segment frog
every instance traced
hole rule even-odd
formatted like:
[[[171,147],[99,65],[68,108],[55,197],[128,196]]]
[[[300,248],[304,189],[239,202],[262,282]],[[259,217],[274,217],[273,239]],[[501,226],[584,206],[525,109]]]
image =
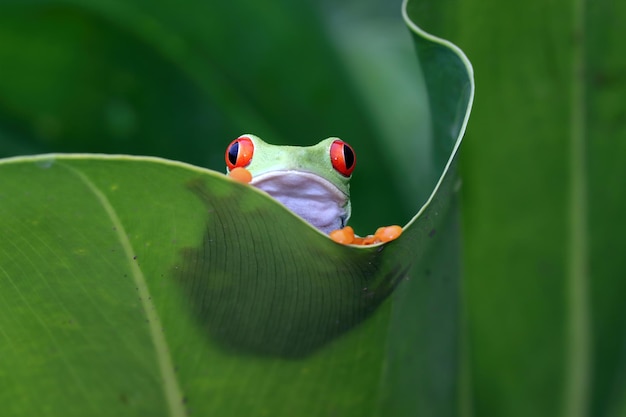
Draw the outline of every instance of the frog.
[[[397,238],[399,226],[389,226],[378,230],[375,235],[362,238],[354,234],[353,229],[347,224],[351,214],[350,189],[350,180],[356,165],[356,155],[352,147],[346,142],[336,137],[329,137],[312,146],[273,145],[252,134],[244,134],[231,142],[226,149],[225,156],[227,175],[235,180],[249,184],[265,192],[317,229],[331,237],[335,242],[343,244],[366,245],[392,240]]]

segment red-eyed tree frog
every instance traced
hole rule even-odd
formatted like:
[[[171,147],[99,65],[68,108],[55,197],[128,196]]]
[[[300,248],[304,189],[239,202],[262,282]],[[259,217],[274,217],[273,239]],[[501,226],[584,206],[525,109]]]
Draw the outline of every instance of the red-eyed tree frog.
[[[356,163],[356,156],[351,146],[345,142],[335,137],[328,138],[315,145],[306,147],[272,145],[251,134],[245,134],[231,142],[226,149],[225,158],[228,174],[231,178],[248,183],[266,192],[309,223],[331,237],[336,242],[346,244],[370,244],[393,240],[402,232],[400,226],[391,226],[379,229],[375,235],[362,238],[355,236],[352,228],[346,225],[351,213],[349,182]]]

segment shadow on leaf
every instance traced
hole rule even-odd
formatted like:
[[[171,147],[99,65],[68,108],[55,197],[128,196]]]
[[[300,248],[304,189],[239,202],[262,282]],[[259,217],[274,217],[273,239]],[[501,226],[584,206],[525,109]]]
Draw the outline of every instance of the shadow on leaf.
[[[293,358],[307,356],[354,327],[370,316],[408,272],[409,266],[398,265],[383,269],[381,259],[385,246],[368,249],[341,246],[321,236],[290,213],[275,204],[267,205],[267,197],[255,192],[212,193],[202,180],[189,183],[189,188],[206,206],[208,213],[206,229],[200,247],[183,250],[182,264],[175,272],[177,280],[188,298],[189,305],[201,326],[206,327],[207,333],[219,346],[228,351]]]

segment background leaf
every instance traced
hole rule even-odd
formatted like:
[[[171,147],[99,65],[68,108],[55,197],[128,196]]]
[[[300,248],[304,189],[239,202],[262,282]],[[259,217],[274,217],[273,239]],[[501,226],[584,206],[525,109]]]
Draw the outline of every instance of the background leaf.
[[[624,233],[620,215],[626,206],[626,198],[617,183],[624,177],[626,121],[624,117],[624,56],[620,51],[621,25],[626,13],[624,6],[610,1],[501,4],[493,1],[447,2],[433,11],[442,11],[430,17],[427,5],[422,8],[424,19],[441,22],[442,35],[460,44],[474,64],[478,92],[462,160],[463,193],[464,255],[467,297],[473,408],[468,412],[478,416],[607,416],[624,415],[625,336],[624,259],[620,256]]]

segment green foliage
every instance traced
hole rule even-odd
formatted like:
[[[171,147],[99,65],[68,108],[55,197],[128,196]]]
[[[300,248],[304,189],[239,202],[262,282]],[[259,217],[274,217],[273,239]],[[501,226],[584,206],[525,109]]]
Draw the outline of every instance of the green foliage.
[[[0,181],[0,282],[4,308],[0,308],[0,399],[16,414],[83,415],[86,397],[90,413],[168,413],[145,307],[131,278],[134,268],[102,208],[74,175],[71,189],[49,173],[70,166],[92,179],[99,166],[104,183],[126,184],[118,192],[102,187],[112,201],[134,183],[119,215],[146,280],[167,276],[166,284],[148,287],[171,352],[178,386],[167,390],[185,396],[189,414],[333,415],[626,416],[626,320],[624,238],[626,133],[623,37],[624,5],[616,1],[507,3],[487,0],[410,1],[407,14],[419,25],[464,47],[476,71],[478,94],[462,153],[463,262],[459,263],[458,215],[455,195],[418,266],[368,318],[303,357],[282,358],[241,349],[241,341],[213,334],[184,277],[179,271],[185,257],[206,258],[207,194],[191,179],[217,176],[192,168],[144,160],[58,160],[47,169],[22,160],[20,182]],[[422,69],[416,66],[398,18],[399,5],[377,1],[331,2],[187,1],[183,7],[170,1],[83,1],[7,0],[0,2],[0,156],[58,152],[97,152],[160,156],[222,171],[224,144],[245,131],[275,143],[310,144],[334,134],[353,144],[359,160],[353,183],[354,226],[363,234],[382,224],[405,224],[427,199],[444,167],[456,138],[429,117],[439,95],[426,93],[427,65],[451,71],[451,64],[423,58],[431,51],[418,47]],[[285,216],[309,245],[330,245],[297,221]],[[50,191],[28,195],[36,179]],[[278,213],[280,208],[258,201],[261,212]],[[464,307],[458,306],[462,263]],[[91,275],[64,274],[71,265]],[[459,331],[459,313],[463,313],[468,335]],[[247,229],[234,220],[230,226],[247,235]],[[459,184],[443,182],[443,195]],[[57,247],[69,233],[71,245]],[[62,275],[66,286],[48,278]],[[75,209],[77,199],[91,211]],[[94,281],[99,274],[115,278]],[[289,235],[273,244],[291,242]]]
[[[494,1],[451,1],[443,18],[449,25],[440,33],[459,44],[471,59],[476,72],[477,97],[465,144],[462,163],[465,251],[464,259],[468,307],[470,368],[475,416],[624,416],[626,392],[626,260],[622,255],[626,230],[621,216],[626,210],[623,180],[626,176],[626,120],[624,110],[626,57],[622,52],[622,23],[626,18],[626,7],[620,2],[601,0],[590,2],[542,2],[506,3]]]

